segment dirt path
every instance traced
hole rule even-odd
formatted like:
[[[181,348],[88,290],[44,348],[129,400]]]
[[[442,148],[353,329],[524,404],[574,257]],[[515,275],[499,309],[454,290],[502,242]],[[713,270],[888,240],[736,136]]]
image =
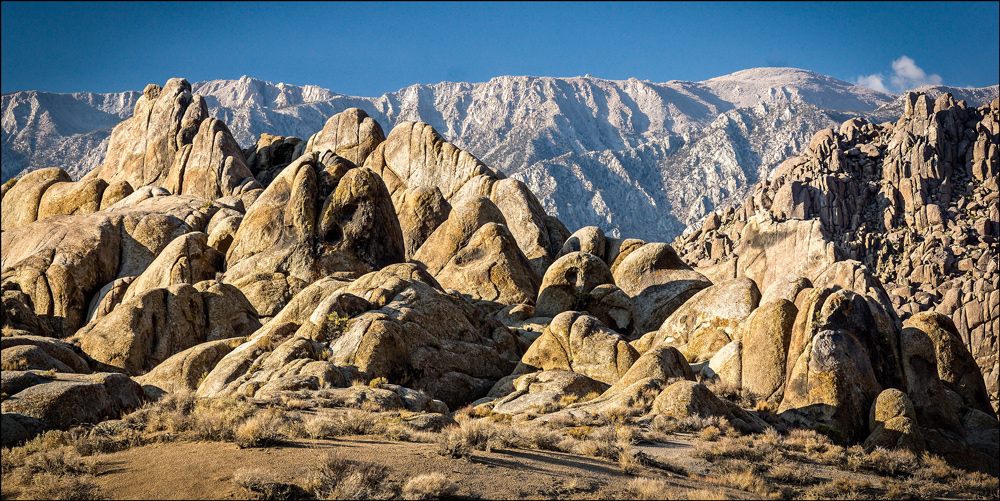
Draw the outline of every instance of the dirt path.
[[[234,444],[211,442],[184,442],[144,446],[96,458],[97,481],[103,495],[115,499],[229,499],[246,497],[246,492],[231,482],[234,472],[246,468],[262,468],[274,473],[286,482],[301,484],[310,468],[329,452],[342,454],[346,458],[377,463],[389,467],[389,480],[400,487],[412,476],[439,471],[460,486],[459,495],[486,498],[597,498],[620,497],[628,483],[635,477],[623,474],[616,463],[605,460],[548,451],[504,450],[488,453],[477,450],[469,460],[447,458],[436,454],[436,444],[391,442],[359,437],[329,441],[300,440],[272,448],[238,449]],[[638,476],[660,479],[679,489],[718,489],[718,486],[657,470],[645,469]],[[745,497],[746,493],[731,491],[731,497]]]

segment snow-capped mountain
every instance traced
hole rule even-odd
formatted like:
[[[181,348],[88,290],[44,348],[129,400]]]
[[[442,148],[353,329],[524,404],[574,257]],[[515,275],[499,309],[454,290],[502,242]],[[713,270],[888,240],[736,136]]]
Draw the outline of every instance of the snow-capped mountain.
[[[196,82],[193,91],[205,96],[212,116],[224,120],[245,148],[265,133],[306,138],[321,129],[328,117],[349,107],[362,108],[388,131],[401,120],[426,121],[450,141],[531,187],[550,214],[558,215],[571,229],[594,224],[611,234],[668,242],[717,206],[739,201],[750,186],[789,156],[797,154],[817,130],[839,124],[848,117],[863,114],[882,120],[897,118],[902,111],[900,98],[809,71],[787,68],[755,68],[700,82],[671,81],[664,83],[584,77],[566,78],[506,76],[479,83],[444,82],[432,85],[415,85],[377,97],[346,96],[320,87],[277,84],[249,78]],[[102,162],[112,125],[129,116],[139,92],[111,94],[21,92],[3,95],[3,180],[35,168],[59,166],[78,177]],[[996,97],[997,86],[981,89],[938,88],[978,106]]]

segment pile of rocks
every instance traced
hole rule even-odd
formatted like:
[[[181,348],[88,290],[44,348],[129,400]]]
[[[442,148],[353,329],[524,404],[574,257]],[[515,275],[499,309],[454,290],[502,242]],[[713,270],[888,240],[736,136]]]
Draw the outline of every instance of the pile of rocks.
[[[997,289],[1000,224],[997,177],[1000,169],[998,100],[981,108],[970,108],[945,93],[934,101],[922,94],[909,93],[904,115],[895,123],[871,124],[859,119],[848,120],[837,130],[824,130],[815,135],[806,154],[785,161],[769,180],[757,184],[753,195],[740,206],[711,214],[700,229],[677,239],[674,244],[681,256],[709,278],[747,276],[766,283],[788,271],[813,280],[839,260],[856,259],[868,267],[885,287],[885,298],[903,320],[919,312],[934,311],[951,316],[965,345],[972,352],[986,380],[994,410],[997,406],[999,369],[997,335],[1000,316],[1000,293]]]
[[[888,183],[858,192],[856,178],[874,176],[876,165],[898,148],[893,127],[848,122],[840,135],[820,134],[805,158],[791,161],[744,206],[714,219],[677,245],[607,237],[595,226],[571,232],[546,213],[523,183],[507,178],[445,140],[427,124],[404,121],[387,134],[359,109],[346,109],[307,141],[266,135],[246,153],[234,148],[224,124],[204,118],[204,103],[183,80],[172,80],[162,89],[152,85],[136,105],[136,116],[116,127],[106,164],[75,184],[59,169],[37,171],[4,186],[2,241],[4,444],[15,443],[41,430],[106,419],[166,393],[190,390],[205,398],[237,395],[265,401],[292,395],[323,405],[394,408],[439,415],[468,404],[518,419],[556,419],[607,414],[725,417],[742,430],[761,430],[769,424],[755,412],[716,395],[697,380],[714,381],[774,408],[785,424],[820,429],[840,442],[927,449],[968,468],[996,471],[997,419],[970,343],[947,315],[925,311],[900,322],[898,294],[885,292],[880,279],[888,272],[871,242],[875,223],[937,228],[944,216],[925,200],[992,200],[995,216],[996,146],[991,134],[987,156],[969,153],[978,184],[930,183],[926,179],[953,179],[959,168],[936,161],[896,169],[909,174],[905,186],[931,186],[926,196],[906,202]],[[918,102],[898,126],[933,159],[940,144],[963,124],[997,112],[945,104],[932,116]],[[938,236],[959,247],[995,245],[995,217],[987,230],[952,222]],[[899,201],[876,218],[865,199]],[[973,265],[985,277],[996,276],[995,255]],[[971,297],[994,289],[969,280]],[[876,138],[892,143],[881,150],[866,143]],[[961,154],[942,146],[942,159]]]

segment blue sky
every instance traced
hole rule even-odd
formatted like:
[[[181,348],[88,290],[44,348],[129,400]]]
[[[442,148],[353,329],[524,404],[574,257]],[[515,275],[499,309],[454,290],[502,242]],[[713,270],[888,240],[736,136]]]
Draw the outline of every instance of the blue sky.
[[[177,75],[191,81],[248,76],[276,82],[317,85],[350,95],[375,96],[417,83],[448,81],[485,81],[498,75],[575,76],[587,74],[608,79],[702,80],[757,66],[793,66],[892,91],[918,82],[977,87],[997,84],[1000,72],[1000,2],[772,3],[385,3],[217,3],[207,2],[157,3],[28,3],[2,2],[2,93],[29,89],[56,92],[141,90],[147,83],[162,83]]]

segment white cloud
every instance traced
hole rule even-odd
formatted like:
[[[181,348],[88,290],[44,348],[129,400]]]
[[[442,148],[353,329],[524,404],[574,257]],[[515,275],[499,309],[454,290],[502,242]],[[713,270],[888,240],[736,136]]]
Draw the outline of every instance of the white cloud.
[[[891,79],[892,84],[901,91],[908,90],[926,85],[940,85],[942,82],[942,78],[936,74],[927,75],[924,70],[916,65],[914,60],[904,55],[892,63],[892,67],[895,74]]]
[[[882,73],[856,77],[853,82],[857,85],[865,86],[878,91],[900,93],[926,85],[942,85],[942,78],[937,74],[927,74],[923,69],[916,65],[915,61],[909,57],[904,55],[892,62],[893,73],[889,78],[890,86],[886,87],[885,78]]]
[[[872,75],[857,77],[853,83],[879,91],[889,93],[890,91],[885,87],[882,76],[879,74],[874,74]]]

